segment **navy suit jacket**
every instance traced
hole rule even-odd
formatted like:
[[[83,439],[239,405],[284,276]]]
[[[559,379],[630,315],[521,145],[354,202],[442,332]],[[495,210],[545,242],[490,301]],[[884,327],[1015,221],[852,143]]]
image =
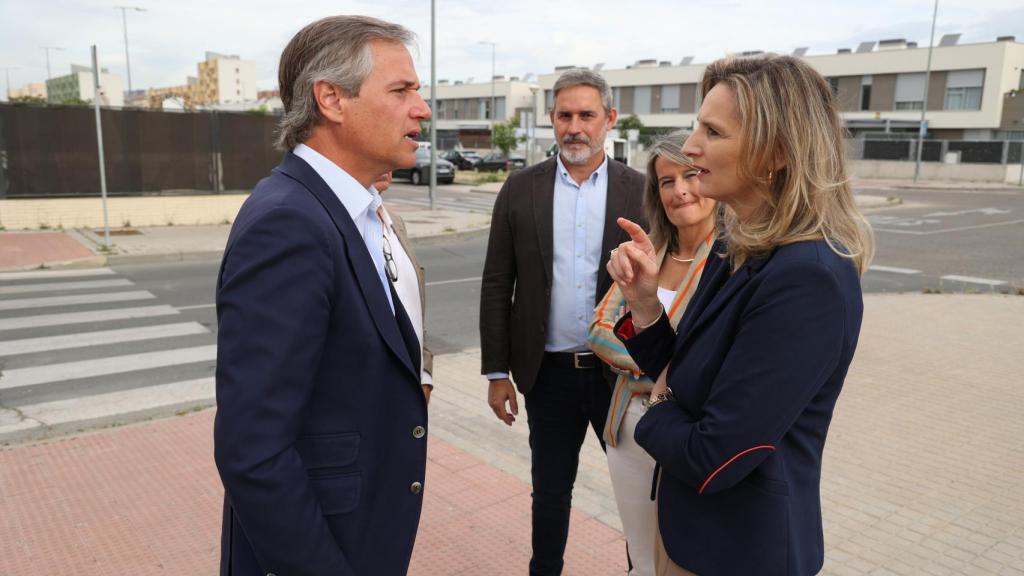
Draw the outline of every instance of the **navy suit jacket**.
[[[635,430],[636,441],[655,458],[662,471],[658,495],[659,524],[666,550],[675,563],[698,574],[815,574],[822,568],[824,553],[819,490],[822,453],[831,416],[857,344],[863,310],[860,280],[851,261],[835,254],[824,241],[806,241],[780,247],[767,256],[748,261],[731,275],[728,261],[713,256],[676,335],[664,316],[652,327],[628,339],[632,320],[624,319],[616,329],[639,366],[654,378],[668,365],[668,384],[677,399],[654,406],[642,417]]]
[[[410,488],[425,478],[427,409],[420,383],[418,341],[396,295],[394,314],[367,249],[346,209],[319,175],[303,160],[289,152],[271,175],[260,182],[241,208],[228,239],[217,286],[218,358],[216,373],[217,411],[214,434],[216,463],[225,488],[221,575],[399,575],[407,572],[421,510],[422,490]]]

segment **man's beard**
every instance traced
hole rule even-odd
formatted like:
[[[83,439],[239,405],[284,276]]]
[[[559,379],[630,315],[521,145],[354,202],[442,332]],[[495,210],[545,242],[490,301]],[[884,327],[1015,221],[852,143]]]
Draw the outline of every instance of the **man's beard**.
[[[576,136],[566,135],[562,141],[561,153],[564,161],[573,165],[584,165],[603,149],[603,145],[607,130],[605,129],[593,140],[582,134]],[[574,143],[582,143],[588,146],[584,149],[576,151],[565,147],[567,145]],[[596,146],[591,143],[596,140],[597,142]]]

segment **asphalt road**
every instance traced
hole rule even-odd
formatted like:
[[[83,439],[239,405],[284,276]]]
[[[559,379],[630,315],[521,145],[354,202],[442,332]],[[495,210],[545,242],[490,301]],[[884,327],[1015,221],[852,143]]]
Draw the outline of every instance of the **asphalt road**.
[[[217,328],[213,303],[218,261],[117,266],[93,277],[59,277],[3,280],[0,293],[0,405],[9,409],[85,396],[203,380],[213,376],[213,354]],[[874,265],[863,279],[866,292],[973,291],[1016,291],[1024,287],[1024,192],[1007,192],[878,190],[869,194],[901,196],[905,203],[867,212],[875,228],[878,247]],[[453,243],[424,245],[416,251],[427,272],[427,342],[437,355],[478,346],[478,311],[480,280],[487,240],[479,237]],[[442,189],[442,200],[474,210],[493,201],[493,196],[447,186]],[[426,189],[397,186],[389,201],[422,200]],[[86,338],[96,338],[98,343],[83,345]],[[126,312],[144,308],[144,315]],[[102,283],[83,287],[78,282]]]

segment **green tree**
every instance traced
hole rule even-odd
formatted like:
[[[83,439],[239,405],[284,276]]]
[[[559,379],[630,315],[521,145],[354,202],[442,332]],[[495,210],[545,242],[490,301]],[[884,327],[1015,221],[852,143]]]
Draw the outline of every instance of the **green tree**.
[[[493,127],[491,141],[492,139],[492,146],[502,151],[503,155],[507,158],[512,150],[521,142],[525,141],[525,138],[516,136],[516,130],[519,126],[519,121],[518,116],[506,122],[500,123],[496,123]]]
[[[26,104],[45,105],[47,102],[46,98],[39,96],[35,96],[27,95],[23,96],[13,97],[9,99],[9,103],[14,104]]]
[[[630,116],[620,119],[616,127],[620,132],[621,137],[625,137],[627,130],[635,129],[639,131],[644,129],[644,125],[637,115],[631,114]]]

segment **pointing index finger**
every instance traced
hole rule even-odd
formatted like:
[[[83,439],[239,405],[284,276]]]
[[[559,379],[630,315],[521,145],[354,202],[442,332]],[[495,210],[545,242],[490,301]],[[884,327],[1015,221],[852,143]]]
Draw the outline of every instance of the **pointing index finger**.
[[[620,216],[617,220],[617,224],[630,235],[632,241],[637,244],[643,246],[649,245],[650,243],[648,236],[640,226],[633,222]]]

